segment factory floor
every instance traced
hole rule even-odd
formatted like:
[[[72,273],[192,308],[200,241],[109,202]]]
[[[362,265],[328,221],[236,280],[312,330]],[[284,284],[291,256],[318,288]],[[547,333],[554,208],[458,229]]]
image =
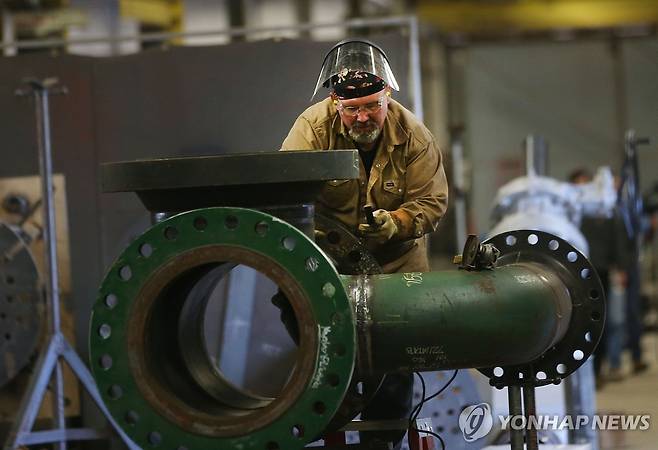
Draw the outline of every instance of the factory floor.
[[[623,362],[623,373],[627,375],[622,381],[605,383],[597,392],[597,409],[599,414],[647,414],[651,415],[649,431],[609,431],[601,432],[601,443],[600,450],[658,450],[658,336],[654,333],[644,335],[643,342],[643,351],[645,360],[650,366],[648,370],[636,375],[631,375],[631,360],[625,351]]]

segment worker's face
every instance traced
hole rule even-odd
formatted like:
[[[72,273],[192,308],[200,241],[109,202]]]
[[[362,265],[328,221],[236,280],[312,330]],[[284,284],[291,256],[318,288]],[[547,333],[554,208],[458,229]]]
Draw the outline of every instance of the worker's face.
[[[350,136],[356,143],[367,144],[374,143],[378,138],[382,130],[388,109],[389,95],[390,91],[388,87],[381,91],[365,97],[350,99],[340,99],[333,94],[332,95],[342,121],[348,130]]]

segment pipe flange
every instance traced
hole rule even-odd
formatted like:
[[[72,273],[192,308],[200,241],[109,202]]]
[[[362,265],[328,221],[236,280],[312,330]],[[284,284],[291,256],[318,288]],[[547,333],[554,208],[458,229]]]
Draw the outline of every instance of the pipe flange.
[[[262,212],[239,208],[207,208],[176,215],[152,227],[128,246],[110,269],[103,282],[92,314],[90,336],[90,354],[92,371],[108,409],[129,436],[143,448],[195,448],[280,450],[299,449],[324,430],[341,404],[351,380],[355,361],[355,333],[351,307],[337,272],[325,254],[307,236],[287,223]],[[191,374],[185,354],[190,348],[180,348],[180,319],[187,300],[205,275],[226,264],[245,264],[266,275],[279,286],[291,303],[300,328],[299,358],[289,380],[278,397],[266,404],[241,402],[237,391],[224,402],[216,394],[229,386],[216,379],[219,387],[213,394]]]
[[[594,351],[602,335],[605,321],[605,293],[599,277],[590,261],[579,251],[568,242],[551,234],[534,230],[519,230],[499,234],[486,241],[500,250],[497,266],[528,262],[538,263],[546,266],[557,275],[567,288],[572,301],[572,311],[568,328],[562,339],[536,360],[523,365],[478,369],[490,379],[490,384],[497,387],[513,385],[529,385],[540,386],[550,384],[558,384],[565,378],[577,370]]]

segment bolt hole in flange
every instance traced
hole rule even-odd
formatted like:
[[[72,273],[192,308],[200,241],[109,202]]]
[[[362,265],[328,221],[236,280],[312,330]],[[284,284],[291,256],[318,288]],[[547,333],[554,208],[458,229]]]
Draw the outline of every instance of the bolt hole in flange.
[[[113,386],[112,384],[108,390],[108,393],[109,397],[116,400],[117,399],[121,398],[123,395],[123,389],[118,385],[114,384]]]
[[[95,377],[109,400],[108,406],[133,438],[146,447],[177,447],[187,437],[196,442],[212,429],[207,439],[223,449],[221,443],[246,433],[258,448],[296,449],[322,430],[320,418],[328,423],[339,406],[354,367],[353,331],[349,301],[329,260],[301,232],[260,212],[230,208],[215,208],[177,215],[154,226],[120,256],[121,266],[131,268],[131,277],[123,277],[119,269],[104,282],[91,324],[97,332],[91,347]],[[281,414],[297,417],[286,430],[269,431],[267,423],[282,423]],[[147,243],[158,252],[158,258],[146,257],[137,245]],[[274,306],[271,299],[281,291],[291,303]],[[306,302],[306,292],[314,292],[313,309],[300,308],[300,302]],[[291,339],[290,328],[299,325],[299,347]],[[321,335],[328,353],[320,358],[316,355]],[[176,435],[166,421],[173,421],[188,434]],[[126,358],[125,341],[139,357]],[[323,371],[312,377],[319,361],[324,361]],[[134,403],[134,394],[148,400]],[[306,424],[303,413],[316,419]],[[231,246],[235,242],[247,248]]]
[[[194,228],[199,231],[203,231],[207,228],[208,224],[207,220],[203,216],[202,218],[201,216],[194,219],[193,224]]]
[[[304,435],[304,429],[302,425],[295,425],[291,428],[291,432],[294,437],[298,438],[302,438]]]
[[[119,274],[120,278],[124,281],[128,281],[131,279],[132,275],[132,270],[130,266],[127,265],[123,266],[119,269]]]
[[[125,419],[126,423],[127,423],[132,426],[136,425],[139,421],[139,414],[135,411],[131,411],[126,412]]]
[[[237,228],[239,224],[239,220],[236,216],[230,215],[225,219],[225,224],[227,228],[233,230]]]
[[[293,251],[294,250],[296,245],[296,241],[293,237],[289,236],[287,236],[283,238],[282,243],[283,248],[284,248],[289,251]]]
[[[154,431],[149,433],[147,438],[150,445],[155,447],[160,445],[162,442],[162,437],[160,433]]]
[[[172,226],[169,226],[164,229],[164,235],[167,240],[175,240],[178,236],[178,229]]]
[[[113,361],[111,356],[107,354],[103,354],[105,355],[102,355],[99,361],[99,363],[100,367],[104,370],[109,370],[112,366]]]
[[[112,294],[109,294],[105,297],[104,302],[107,308],[111,309],[115,308],[118,303],[118,299],[116,295]]]
[[[326,410],[326,406],[324,402],[318,401],[316,402],[315,402],[313,406],[313,410],[316,414],[321,415],[325,414]]]
[[[99,327],[98,332],[99,336],[103,339],[108,339],[111,335],[111,329],[110,325],[106,324],[103,324]]]
[[[597,274],[587,259],[576,249],[567,242],[548,233],[532,230],[521,230],[500,234],[486,241],[502,251],[497,264],[499,266],[511,263],[531,263],[545,265],[547,270],[558,275],[571,295],[572,306],[572,315],[569,326],[561,340],[535,361],[529,361],[536,375],[532,377],[535,384],[540,385],[551,382],[557,378],[564,378],[579,368],[593,351],[602,333],[605,311],[602,299],[603,291]],[[520,366],[484,369],[484,374],[490,377],[492,383],[499,385],[518,381],[516,374],[521,375],[525,368]]]

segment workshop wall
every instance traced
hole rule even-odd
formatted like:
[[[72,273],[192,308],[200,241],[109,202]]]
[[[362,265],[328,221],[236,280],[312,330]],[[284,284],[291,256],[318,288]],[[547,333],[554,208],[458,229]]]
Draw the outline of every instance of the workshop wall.
[[[623,49],[624,74],[623,72],[625,90],[627,98],[626,107],[626,114],[628,126],[634,128],[639,136],[648,136],[651,140],[651,145],[640,147],[640,180],[644,191],[658,183],[658,38],[624,42]]]
[[[620,42],[619,53],[606,41],[567,43],[534,43],[476,46],[466,50],[465,81],[465,118],[468,153],[472,162],[471,212],[478,233],[484,233],[489,227],[490,206],[498,188],[511,179],[522,174],[524,169],[521,141],[529,132],[545,136],[549,143],[549,175],[563,180],[575,167],[584,166],[593,169],[601,165],[609,165],[618,171],[623,157],[623,133],[627,126],[635,128],[640,136],[652,136],[654,144],[658,138],[657,80],[658,68],[658,42],[654,40],[628,40]],[[645,187],[653,180],[648,167],[656,167],[656,151],[650,156],[648,150],[642,157]]]

